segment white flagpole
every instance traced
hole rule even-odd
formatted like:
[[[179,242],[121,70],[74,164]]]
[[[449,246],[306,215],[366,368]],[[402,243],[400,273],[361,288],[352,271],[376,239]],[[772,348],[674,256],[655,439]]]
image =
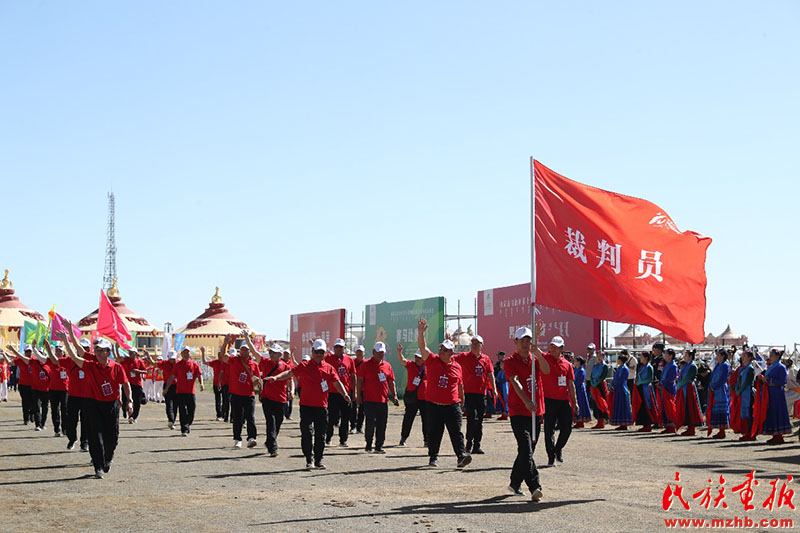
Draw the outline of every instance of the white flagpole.
[[[532,332],[536,331],[536,318],[535,313],[536,291],[536,259],[535,246],[536,242],[535,225],[535,181],[534,158],[530,157],[530,164],[531,209],[531,306],[530,310],[531,314],[531,326]],[[536,396],[535,356],[531,349],[531,383],[532,397],[535,402]],[[532,440],[536,443],[536,436],[535,432],[536,424],[536,412],[532,413]],[[534,333],[532,342],[536,341]]]

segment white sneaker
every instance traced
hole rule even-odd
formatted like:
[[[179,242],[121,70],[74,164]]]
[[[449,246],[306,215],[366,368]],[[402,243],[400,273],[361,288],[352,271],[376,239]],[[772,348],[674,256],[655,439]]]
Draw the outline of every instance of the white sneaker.
[[[248,448],[252,448],[256,446],[257,444],[256,440],[254,439],[248,439],[248,443],[247,446]]]
[[[242,446],[242,441],[235,441],[234,448],[241,448]]]
[[[168,424],[168,428],[171,430],[175,429],[174,428],[174,422],[169,422]]]
[[[531,498],[533,502],[538,502],[542,499],[543,495],[541,488],[535,488],[531,493]]]

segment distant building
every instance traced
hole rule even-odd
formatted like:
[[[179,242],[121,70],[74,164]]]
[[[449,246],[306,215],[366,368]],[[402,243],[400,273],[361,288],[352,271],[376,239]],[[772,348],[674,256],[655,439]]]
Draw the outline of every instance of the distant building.
[[[653,343],[661,341],[668,345],[681,347],[686,346],[690,346],[690,343],[685,342],[663,333],[652,335],[642,331],[644,327],[636,327],[629,325],[625,330],[618,335],[614,337],[615,346],[620,347],[650,349]],[[729,324],[724,331],[718,336],[709,333],[703,341],[702,346],[735,346],[740,347],[745,344],[748,344],[748,336],[735,334]]]

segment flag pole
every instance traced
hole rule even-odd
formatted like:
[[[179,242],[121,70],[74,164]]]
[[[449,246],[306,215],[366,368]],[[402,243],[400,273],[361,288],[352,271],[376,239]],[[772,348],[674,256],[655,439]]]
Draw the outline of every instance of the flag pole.
[[[534,159],[531,155],[530,160],[530,176],[531,198],[531,310],[531,324],[532,332],[536,331],[536,318],[535,314],[536,290],[536,260],[535,243],[536,239],[535,228],[535,171],[534,167],[535,163]],[[535,355],[531,349],[531,387],[532,397],[535,401],[536,394]],[[532,441],[536,443],[536,436],[535,432],[536,424],[536,412],[532,413]],[[532,342],[536,342],[535,332],[533,335]]]

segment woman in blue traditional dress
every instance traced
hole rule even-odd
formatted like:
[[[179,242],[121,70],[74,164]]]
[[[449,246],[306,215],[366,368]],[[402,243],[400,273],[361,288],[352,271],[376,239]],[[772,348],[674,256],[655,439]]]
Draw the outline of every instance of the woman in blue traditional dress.
[[[651,356],[650,352],[643,352],[639,358],[641,366],[638,370],[632,403],[636,418],[636,423],[642,426],[637,432],[648,432],[652,431],[652,425],[659,423],[657,405],[655,393],[653,385],[654,371],[652,365],[650,364]]]
[[[708,433],[710,434],[713,428],[719,431],[711,438],[720,439],[725,438],[725,429],[729,427],[730,402],[728,384],[728,379],[731,369],[728,359],[728,352],[724,349],[719,349],[716,355],[716,364],[711,374],[709,382],[709,393],[708,408],[709,412],[708,421]]]
[[[766,415],[763,426],[762,433],[766,435],[772,435],[771,439],[766,444],[779,444],[784,442],[783,434],[791,434],[792,428],[787,407],[784,390],[787,380],[787,373],[786,368],[781,362],[782,353],[775,349],[771,349],[768,362],[769,366],[764,374],[758,377],[767,384],[769,400]]]
[[[676,406],[677,384],[678,367],[675,361],[675,353],[673,349],[669,348],[664,351],[664,363],[657,389],[657,393],[659,398],[660,415],[662,424],[665,428],[661,433],[668,434],[676,433],[676,423],[677,419]]]
[[[595,416],[598,422],[590,429],[603,429],[605,426],[605,419],[609,417],[610,409],[606,379],[608,375],[609,367],[605,361],[603,352],[596,352],[596,361],[592,369],[590,380],[590,390],[596,407],[595,412]]]
[[[704,424],[703,416],[695,381],[698,372],[698,368],[695,363],[695,356],[696,352],[693,350],[686,350],[683,357],[684,364],[680,369],[678,374],[676,408],[677,413],[676,430],[686,423],[687,429],[680,434],[683,436],[696,436],[695,427]]]
[[[628,356],[621,353],[617,358],[618,366],[613,378],[611,387],[613,392],[613,408],[610,423],[618,426],[614,430],[627,430],[629,425],[633,424],[631,405],[630,393],[628,389],[628,382],[629,370],[627,366]]]
[[[591,411],[585,384],[586,383],[585,374],[585,358],[577,356],[573,362],[574,370],[574,380],[576,395],[579,411],[575,418],[576,421],[573,428],[583,428],[585,423],[592,421]]]
[[[736,404],[739,409],[741,441],[755,441],[756,439],[752,431],[754,398],[753,390],[755,373],[751,364],[753,357],[752,352],[746,351],[740,356],[740,365],[734,391],[738,398]]]

